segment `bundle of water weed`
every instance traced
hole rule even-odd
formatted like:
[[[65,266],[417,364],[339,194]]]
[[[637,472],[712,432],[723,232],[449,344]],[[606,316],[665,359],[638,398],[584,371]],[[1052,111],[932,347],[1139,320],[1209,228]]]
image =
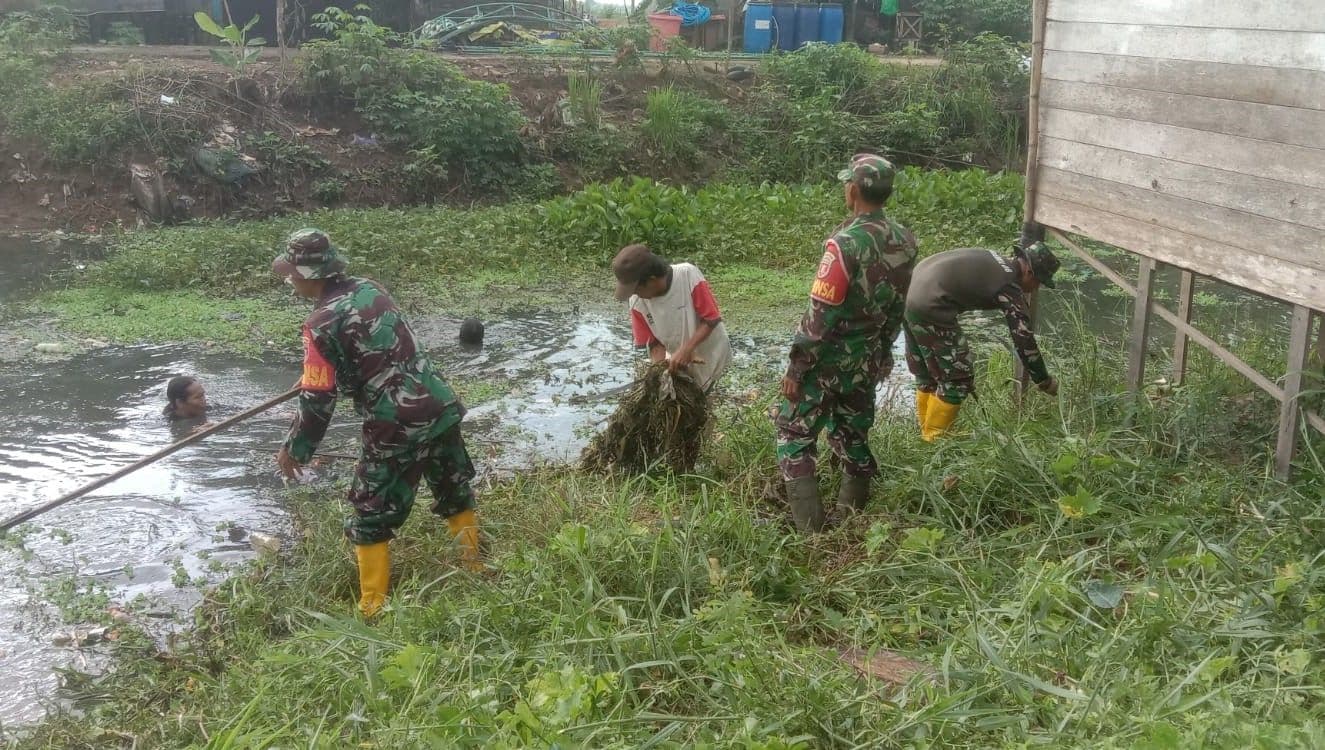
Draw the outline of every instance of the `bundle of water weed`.
[[[596,435],[581,455],[581,469],[593,472],[617,471],[631,473],[643,472],[656,464],[665,465],[675,472],[686,472],[693,469],[699,454],[701,438],[708,416],[707,400],[703,391],[689,378],[671,376],[664,363],[650,365],[625,394],[609,419],[607,429]]]

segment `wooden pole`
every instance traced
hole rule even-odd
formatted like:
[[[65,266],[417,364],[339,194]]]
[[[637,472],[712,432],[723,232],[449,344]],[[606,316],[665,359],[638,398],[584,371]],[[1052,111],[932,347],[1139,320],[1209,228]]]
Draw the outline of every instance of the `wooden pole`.
[[[280,61],[283,67],[286,60],[285,23],[285,6],[286,0],[276,0],[275,15],[276,34]]]
[[[49,502],[20,513],[0,523],[0,532],[4,532],[37,516],[45,513],[170,455],[211,435],[293,398],[299,394],[300,390],[296,388],[178,441],[167,447],[113,473]]]
[[[1187,366],[1189,337],[1183,328],[1179,327],[1176,329],[1173,353],[1173,382],[1175,386],[1184,383]],[[1180,280],[1178,316],[1184,323],[1191,324],[1195,277],[1193,273],[1185,269],[1181,271]]]
[[[1138,276],[1137,291],[1132,320],[1127,385],[1130,390],[1139,393],[1144,379],[1153,286],[1153,279],[1156,263],[1153,258],[1143,256],[1140,261]]]
[[[1025,171],[1025,189],[1023,211],[1023,226],[1021,242],[1023,247],[1042,236],[1035,222],[1040,132],[1039,105],[1043,63],[1044,39],[1047,20],[1047,0],[1035,0],[1033,7],[1031,76],[1028,100],[1027,155]],[[1015,397],[1019,400],[1029,386],[1031,377],[1018,356],[1014,358]],[[1031,314],[1031,329],[1035,331],[1038,315],[1037,293],[1032,293],[1028,298]]]
[[[1284,397],[1284,390],[1201,331],[1195,328],[1161,305],[1152,305],[1154,314],[1179,329],[1183,330],[1192,341],[1204,348],[1220,360],[1277,400],[1282,401]],[[1092,256],[1063,233],[1055,229],[1050,229],[1049,233],[1078,257],[1131,296],[1137,297],[1137,289],[1113,269]],[[1313,412],[1304,412],[1308,424],[1325,435],[1325,417]]]
[[[1301,306],[1294,306],[1293,310],[1289,343],[1288,366],[1284,389],[1284,395],[1281,404],[1278,438],[1275,455],[1275,476],[1282,480],[1289,480],[1299,429],[1299,408],[1298,399],[1302,390],[1304,372],[1307,367],[1311,328],[1311,310]]]
[[[1317,368],[1321,370],[1321,376],[1325,379],[1325,313],[1317,312],[1314,317],[1319,324],[1319,330],[1314,353],[1314,357]]]

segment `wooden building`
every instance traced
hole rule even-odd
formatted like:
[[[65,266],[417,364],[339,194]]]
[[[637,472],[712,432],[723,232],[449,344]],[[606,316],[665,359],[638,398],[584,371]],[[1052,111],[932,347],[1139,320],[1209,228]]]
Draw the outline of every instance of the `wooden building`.
[[[1189,342],[1200,344],[1281,402],[1276,469],[1286,477],[1302,420],[1325,434],[1325,420],[1299,409],[1312,340],[1325,350],[1325,335],[1312,332],[1325,307],[1325,3],[1320,0],[1036,0],[1026,215],[1136,297],[1128,380],[1135,389],[1143,384],[1150,319],[1156,315],[1176,326],[1174,377],[1182,379]],[[1282,379],[1262,375],[1191,324],[1194,286],[1197,282],[1229,284],[1287,304],[1291,320],[1288,363]],[[1081,235],[1138,254],[1141,272],[1133,284],[1088,255],[1068,235]],[[1153,276],[1161,263],[1180,269],[1181,289],[1176,313],[1155,305],[1152,295]]]

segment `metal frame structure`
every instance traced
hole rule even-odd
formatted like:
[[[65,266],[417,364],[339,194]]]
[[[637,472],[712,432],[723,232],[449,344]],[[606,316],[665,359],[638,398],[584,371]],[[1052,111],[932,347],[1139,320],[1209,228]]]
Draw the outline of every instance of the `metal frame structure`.
[[[415,37],[435,40],[441,44],[447,44],[464,35],[496,22],[507,22],[525,24],[557,31],[573,31],[591,27],[592,23],[585,18],[553,7],[513,2],[475,4],[451,11],[422,24],[415,32]]]

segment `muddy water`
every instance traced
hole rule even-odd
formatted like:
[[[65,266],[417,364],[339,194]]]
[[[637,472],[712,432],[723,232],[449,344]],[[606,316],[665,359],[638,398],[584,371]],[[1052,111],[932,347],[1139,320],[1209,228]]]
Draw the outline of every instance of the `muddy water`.
[[[49,242],[38,244],[24,238],[0,236],[0,304],[13,300],[47,281],[52,274],[71,268],[77,269],[100,255],[100,249],[66,241]]]

